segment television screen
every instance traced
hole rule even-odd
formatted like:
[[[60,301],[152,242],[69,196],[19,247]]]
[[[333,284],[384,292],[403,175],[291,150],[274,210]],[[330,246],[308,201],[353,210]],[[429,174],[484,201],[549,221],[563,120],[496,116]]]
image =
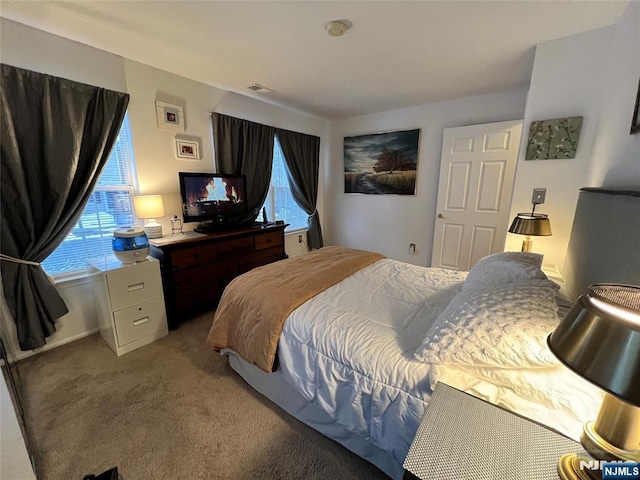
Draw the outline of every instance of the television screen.
[[[244,175],[234,175],[203,173],[193,173],[179,172],[180,185],[184,222],[203,222],[211,220],[219,224],[228,224],[233,223],[233,218],[246,212],[246,184]]]

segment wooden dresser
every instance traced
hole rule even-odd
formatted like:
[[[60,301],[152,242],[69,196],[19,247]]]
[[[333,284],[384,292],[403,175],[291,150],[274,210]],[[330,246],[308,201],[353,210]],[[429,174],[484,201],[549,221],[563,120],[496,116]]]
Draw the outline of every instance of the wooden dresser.
[[[284,230],[287,224],[241,228],[206,234],[188,232],[182,235],[149,240],[151,247],[150,255],[160,260],[163,287],[169,328],[176,329],[181,320],[196,312],[213,306],[217,303],[224,288],[233,278],[256,267],[277,261],[287,257],[284,246]]]

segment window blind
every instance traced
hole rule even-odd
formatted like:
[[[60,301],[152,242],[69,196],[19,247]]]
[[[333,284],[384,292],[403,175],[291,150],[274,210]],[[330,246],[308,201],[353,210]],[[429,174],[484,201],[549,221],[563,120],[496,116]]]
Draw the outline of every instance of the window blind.
[[[115,144],[101,175],[80,219],[72,231],[59,246],[42,264],[46,272],[52,275],[68,274],[86,269],[86,259],[112,253],[111,245],[113,230],[120,226],[133,225],[134,219],[132,200],[135,189],[133,167],[134,163],[131,145],[128,117],[125,118]]]

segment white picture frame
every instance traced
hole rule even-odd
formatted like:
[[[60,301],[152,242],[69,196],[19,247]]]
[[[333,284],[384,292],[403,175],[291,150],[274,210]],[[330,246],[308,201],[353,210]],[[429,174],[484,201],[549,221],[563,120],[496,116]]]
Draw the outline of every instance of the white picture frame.
[[[189,160],[196,161],[201,158],[200,150],[201,152],[200,140],[196,138],[188,138],[176,136],[174,139],[175,147],[175,155],[177,159],[182,160]]]
[[[181,132],[185,131],[185,120],[183,107],[159,101],[156,101],[156,107],[157,125],[159,129],[176,132]]]

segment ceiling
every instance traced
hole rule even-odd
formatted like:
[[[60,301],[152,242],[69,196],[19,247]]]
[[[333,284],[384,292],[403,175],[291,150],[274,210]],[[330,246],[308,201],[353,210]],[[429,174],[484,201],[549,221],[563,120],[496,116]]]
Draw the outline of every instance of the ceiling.
[[[619,20],[629,1],[483,1],[210,1],[104,1],[26,2],[1,0],[1,16],[177,74],[205,83],[327,119],[338,119],[468,96],[492,93],[528,85],[537,43],[608,25]],[[330,37],[325,31],[325,24],[334,19],[349,19],[354,25],[343,37]],[[244,88],[254,82],[271,89],[272,93],[260,94]]]

